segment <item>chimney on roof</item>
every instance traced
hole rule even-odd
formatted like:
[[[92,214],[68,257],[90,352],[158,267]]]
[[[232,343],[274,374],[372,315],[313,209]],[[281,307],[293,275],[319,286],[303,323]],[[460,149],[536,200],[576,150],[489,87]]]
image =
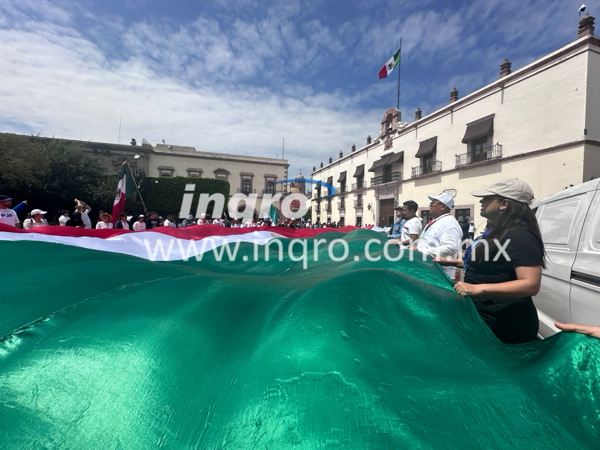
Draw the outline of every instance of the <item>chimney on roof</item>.
[[[578,34],[578,39],[588,35],[594,35],[594,24],[595,18],[586,13],[586,15],[579,21]]]
[[[351,148],[351,152],[355,152],[356,151],[356,147],[354,143]]]
[[[511,63],[507,60],[509,59],[505,59],[500,66],[500,78],[504,77],[510,74],[511,72]]]
[[[452,103],[458,100],[458,92],[456,88],[454,87],[450,94],[450,103]]]
[[[372,140],[371,136],[369,135],[367,138],[367,145],[370,144],[371,144]]]
[[[131,144],[132,146],[136,146],[137,144],[135,139],[133,138],[132,137]]]
[[[323,168],[323,162],[320,162],[320,168]]]
[[[329,157],[329,164],[333,163],[332,162],[332,157]]]
[[[420,108],[416,108],[418,109],[415,112],[415,121],[417,121],[421,119],[422,117],[422,110],[421,112]]]
[[[339,153],[339,158],[340,160],[343,156],[343,152],[341,150]]]
[[[317,171],[316,170],[316,168],[314,165],[313,167],[313,172]]]

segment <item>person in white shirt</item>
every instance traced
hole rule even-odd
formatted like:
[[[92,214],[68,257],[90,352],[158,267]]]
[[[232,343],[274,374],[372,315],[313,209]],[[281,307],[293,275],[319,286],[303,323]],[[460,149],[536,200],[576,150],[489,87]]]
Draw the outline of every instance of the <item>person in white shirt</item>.
[[[469,227],[468,232],[468,236],[469,240],[473,240],[476,230],[476,228],[473,221],[471,221]]]
[[[433,220],[424,228],[419,242],[415,248],[433,259],[438,258],[457,258],[462,236],[462,230],[457,220],[451,213],[454,206],[454,200],[450,194],[445,193],[435,196],[429,195],[430,202],[430,213]],[[453,280],[456,272],[456,267],[443,267],[444,272]]]
[[[422,221],[417,217],[418,205],[415,201],[410,200],[403,203],[402,210],[402,217],[406,220],[403,226],[401,236],[401,244],[410,247],[418,240],[422,230]]]
[[[201,213],[200,217],[197,222],[198,225],[203,225],[208,223],[207,218],[206,220],[206,215],[205,213]]]
[[[61,212],[61,216],[59,218],[59,225],[62,226],[66,226],[68,221],[70,221],[69,213],[66,209]]]
[[[76,211],[74,215],[79,213],[79,214],[84,225],[84,228],[88,229],[92,228],[91,220],[88,215],[92,208],[84,202],[77,199],[74,200],[77,202]]]
[[[173,224],[173,214],[168,214],[166,219],[163,223],[163,226],[171,227],[175,228],[176,226],[174,222]]]
[[[48,223],[44,217],[47,212],[39,209],[35,209],[31,211],[31,218],[26,219],[23,224],[23,229],[29,229],[42,226],[48,226]]]
[[[138,231],[145,231],[146,229],[146,224],[144,220],[145,216],[143,215],[139,215],[138,217],[138,221],[133,224],[133,230],[137,232]]]
[[[12,201],[13,199],[5,195],[0,195],[0,223],[12,226],[17,227],[20,222],[18,218],[16,212],[9,208],[12,206]]]
[[[113,227],[112,219],[112,215],[106,212],[101,214],[101,220],[97,222],[96,229],[112,229]]]

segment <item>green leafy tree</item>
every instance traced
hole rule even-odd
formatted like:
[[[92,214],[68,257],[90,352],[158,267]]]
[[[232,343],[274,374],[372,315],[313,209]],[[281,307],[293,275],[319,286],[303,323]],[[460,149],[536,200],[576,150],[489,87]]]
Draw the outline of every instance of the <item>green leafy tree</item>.
[[[4,192],[18,192],[22,190],[26,191],[30,188],[37,188],[43,184],[43,175],[47,170],[48,166],[47,155],[45,154],[43,145],[39,141],[32,137],[21,136],[9,133],[0,133],[0,161],[2,161],[0,172],[0,189]]]
[[[0,170],[0,192],[15,198],[17,202],[27,199],[29,208],[42,208],[49,211],[48,219],[52,221],[59,213],[61,209],[71,209],[74,205],[74,198],[78,198],[93,204],[92,199],[99,186],[105,179],[105,170],[99,159],[85,152],[83,144],[67,142],[59,139],[45,138],[37,136],[23,136],[0,132],[0,159],[2,163]]]

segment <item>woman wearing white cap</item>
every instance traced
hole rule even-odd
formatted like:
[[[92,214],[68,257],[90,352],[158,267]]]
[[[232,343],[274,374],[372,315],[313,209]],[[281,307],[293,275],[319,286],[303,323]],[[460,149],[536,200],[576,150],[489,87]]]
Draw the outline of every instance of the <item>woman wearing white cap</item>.
[[[456,283],[454,288],[457,293],[470,296],[480,315],[497,337],[505,343],[521,343],[536,340],[538,331],[538,319],[532,296],[537,294],[540,288],[542,270],[545,266],[545,253],[540,231],[535,215],[529,206],[534,196],[533,192],[527,184],[517,179],[504,179],[490,185],[482,190],[471,192],[475,197],[481,197],[481,215],[491,221],[493,225],[488,235],[476,241],[465,267],[465,281]]]
[[[133,224],[133,230],[137,232],[140,231],[145,231],[146,229],[146,224],[144,220],[145,216],[143,215],[139,215],[138,217],[138,221]]]
[[[31,218],[27,219],[23,222],[23,229],[30,229],[36,227],[45,226],[49,225],[44,216],[47,212],[39,209],[35,209],[31,211]]]

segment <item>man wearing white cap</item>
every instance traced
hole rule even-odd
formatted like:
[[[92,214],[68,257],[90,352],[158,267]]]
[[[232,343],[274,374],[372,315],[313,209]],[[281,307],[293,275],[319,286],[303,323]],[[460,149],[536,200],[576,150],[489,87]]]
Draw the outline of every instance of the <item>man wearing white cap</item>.
[[[429,195],[430,202],[430,213],[433,220],[424,228],[417,246],[418,250],[432,258],[457,258],[462,236],[462,230],[457,220],[451,213],[454,203],[453,197],[447,193],[443,193],[436,196]],[[444,272],[453,280],[456,270],[454,267],[443,267]]]
[[[48,224],[44,216],[47,212],[39,209],[35,209],[31,211],[31,218],[25,220],[23,224],[23,229],[29,229],[42,226],[47,226]]]

